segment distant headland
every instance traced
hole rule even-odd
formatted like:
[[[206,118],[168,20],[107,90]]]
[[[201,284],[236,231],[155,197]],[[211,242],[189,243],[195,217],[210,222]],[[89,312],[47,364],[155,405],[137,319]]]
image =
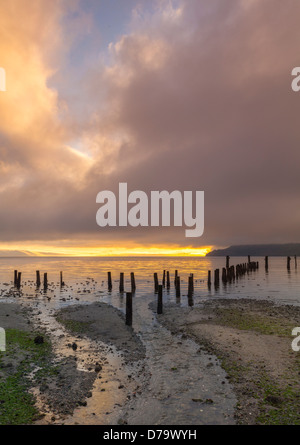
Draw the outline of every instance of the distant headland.
[[[292,243],[288,244],[273,244],[245,245],[234,245],[224,249],[213,250],[205,256],[245,256],[249,255],[254,256],[293,256],[295,255],[300,256],[300,243]]]

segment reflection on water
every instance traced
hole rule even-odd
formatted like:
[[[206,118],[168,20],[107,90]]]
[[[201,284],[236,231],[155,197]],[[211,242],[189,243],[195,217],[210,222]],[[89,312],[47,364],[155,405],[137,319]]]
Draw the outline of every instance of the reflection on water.
[[[222,271],[226,261],[224,257],[190,258],[171,257],[163,258],[142,258],[0,258],[0,296],[4,297],[12,284],[14,270],[22,271],[22,290],[26,299],[37,298],[51,298],[55,296],[61,297],[55,302],[60,306],[64,306],[72,301],[91,302],[100,297],[110,300],[115,305],[123,304],[123,299],[119,294],[119,282],[120,272],[125,273],[125,292],[131,290],[130,275],[131,271],[135,273],[137,297],[153,292],[154,288],[153,274],[157,271],[160,283],[163,278],[163,270],[170,271],[171,288],[164,291],[164,299],[176,301],[174,285],[175,270],[177,270],[181,280],[181,304],[185,305],[191,303],[188,298],[184,298],[188,292],[188,278],[190,274],[194,274],[194,304],[207,298],[231,297],[238,298],[244,297],[275,300],[280,303],[287,303],[300,305],[300,282],[296,265],[293,260],[288,271],[285,257],[279,257],[269,258],[268,271],[264,266],[264,258],[253,257],[252,261],[260,261],[260,267],[257,271],[247,274],[239,280],[225,285],[221,283],[217,289],[214,285],[208,288],[207,283],[208,270],[213,271],[218,268]],[[36,270],[40,270],[42,278],[44,271],[48,273],[49,288],[45,293],[42,287],[37,291],[35,288]],[[112,293],[107,293],[107,271],[112,273]],[[231,264],[236,265],[247,261],[246,257],[240,258],[231,258]],[[59,285],[60,271],[64,272],[65,287],[61,289]]]

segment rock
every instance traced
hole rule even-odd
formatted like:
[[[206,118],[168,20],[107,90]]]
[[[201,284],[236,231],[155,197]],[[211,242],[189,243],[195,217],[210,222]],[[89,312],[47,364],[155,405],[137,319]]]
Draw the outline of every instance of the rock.
[[[281,405],[283,403],[283,399],[277,396],[272,395],[268,395],[270,396],[267,396],[265,400],[267,400],[265,401],[271,404],[271,405],[276,407]]]
[[[72,348],[75,352],[76,351],[78,347],[76,343],[75,342],[72,344]]]
[[[87,402],[85,401],[78,401],[78,405],[81,406],[87,406]]]
[[[102,370],[102,366],[100,365],[96,365],[95,370],[96,373],[98,373]]]
[[[44,343],[44,339],[43,336],[36,336],[34,339],[34,343],[37,344],[42,344]]]

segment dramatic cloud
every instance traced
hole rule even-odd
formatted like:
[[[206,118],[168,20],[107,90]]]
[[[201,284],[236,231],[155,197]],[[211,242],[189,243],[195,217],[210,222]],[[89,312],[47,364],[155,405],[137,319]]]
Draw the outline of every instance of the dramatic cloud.
[[[91,16],[93,1],[89,13],[83,11],[80,1],[70,10],[68,2],[31,1],[29,6],[19,0],[1,3],[0,32],[0,65],[5,67],[7,75],[7,93],[0,93],[0,177],[1,231],[2,241],[67,240],[62,243],[96,245],[131,243],[150,245],[191,245],[181,229],[101,229],[96,226],[96,194],[105,189],[117,192],[119,182],[127,182],[130,190],[205,190],[205,236],[191,241],[194,246],[300,241],[298,126],[299,96],[291,90],[291,69],[299,64],[299,1],[243,0],[190,0],[153,2],[151,11],[143,4],[133,10],[128,32],[119,37],[104,51],[101,42],[96,52],[98,37],[97,18]],[[90,36],[84,51],[98,57],[86,57],[80,71],[80,89],[78,74],[71,69],[81,62],[74,42],[87,32]]]

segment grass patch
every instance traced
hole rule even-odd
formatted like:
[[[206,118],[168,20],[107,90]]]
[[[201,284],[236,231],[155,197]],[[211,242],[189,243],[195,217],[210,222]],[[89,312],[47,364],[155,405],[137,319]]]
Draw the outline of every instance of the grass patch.
[[[36,383],[38,373],[34,373],[35,369],[39,369],[40,376],[48,373],[51,368],[51,345],[43,333],[44,342],[41,344],[36,344],[33,339],[40,334],[21,331],[14,329],[6,329],[6,352],[0,353],[0,424],[5,425],[10,425],[31,424],[39,417],[39,413],[35,405],[35,399],[27,390]],[[29,373],[33,373],[33,384],[29,377]]]
[[[232,327],[241,330],[255,331],[261,334],[270,335],[275,335],[285,337],[290,337],[294,325],[285,319],[268,315],[269,314],[264,315],[246,312],[240,309],[222,308],[215,311],[219,323],[223,325]]]
[[[280,385],[272,380],[266,375],[262,375],[259,384],[263,394],[262,400],[260,404],[260,409],[261,413],[257,420],[258,423],[266,425],[300,425],[300,402],[299,385],[294,385],[287,383],[283,386]]]
[[[93,322],[81,322],[72,320],[68,320],[60,316],[59,316],[56,318],[58,322],[62,324],[68,331],[72,333],[79,334],[85,333],[88,328],[92,323]]]

